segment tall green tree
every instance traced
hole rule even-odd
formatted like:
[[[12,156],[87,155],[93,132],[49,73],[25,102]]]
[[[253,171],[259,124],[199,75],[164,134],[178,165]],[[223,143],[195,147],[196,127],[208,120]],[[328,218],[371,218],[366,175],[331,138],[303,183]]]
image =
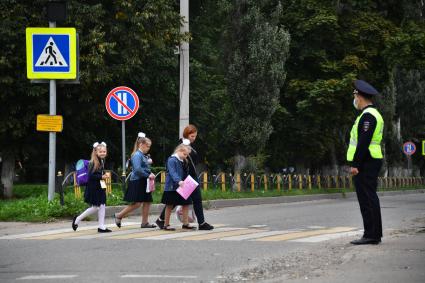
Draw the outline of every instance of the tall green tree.
[[[230,145],[234,148],[234,155],[254,156],[262,152],[273,130],[271,120],[273,115],[279,108],[280,89],[285,81],[286,75],[285,63],[288,57],[290,38],[289,33],[278,23],[277,18],[282,8],[279,2],[275,7],[275,12],[271,14],[264,14],[261,5],[258,1],[247,1],[235,1],[229,10],[229,25],[226,30],[226,67],[227,93],[230,103],[227,137]]]

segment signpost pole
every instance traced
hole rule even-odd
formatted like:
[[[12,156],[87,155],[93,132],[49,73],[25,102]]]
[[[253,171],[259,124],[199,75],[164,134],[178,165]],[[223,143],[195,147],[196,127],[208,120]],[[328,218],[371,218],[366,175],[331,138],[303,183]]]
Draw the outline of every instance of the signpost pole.
[[[49,162],[48,185],[48,201],[52,201],[54,199],[55,187],[55,172],[56,150],[56,132],[49,132]],[[49,89],[49,115],[56,115],[56,80],[51,79]],[[49,22],[49,28],[56,28],[56,22]]]
[[[180,82],[179,95],[180,99],[179,120],[179,137],[182,137],[183,130],[189,123],[189,41],[184,41],[180,43]],[[180,29],[180,34],[189,33],[189,0],[180,0],[180,15],[183,19],[183,23]]]
[[[125,155],[125,121],[122,121],[122,186],[123,192],[125,191],[125,187],[126,171],[125,164],[126,166]]]

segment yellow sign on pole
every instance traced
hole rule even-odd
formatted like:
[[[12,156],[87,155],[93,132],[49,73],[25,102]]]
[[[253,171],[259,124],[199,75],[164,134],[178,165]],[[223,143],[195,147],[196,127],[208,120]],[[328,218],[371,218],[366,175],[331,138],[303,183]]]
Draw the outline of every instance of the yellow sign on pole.
[[[77,51],[76,28],[38,28],[28,27],[26,31],[27,75],[28,79],[76,79],[77,75]]]
[[[37,122],[36,129],[37,131],[56,132],[62,132],[63,128],[63,117],[59,115],[54,115],[40,114],[38,115],[37,116]]]

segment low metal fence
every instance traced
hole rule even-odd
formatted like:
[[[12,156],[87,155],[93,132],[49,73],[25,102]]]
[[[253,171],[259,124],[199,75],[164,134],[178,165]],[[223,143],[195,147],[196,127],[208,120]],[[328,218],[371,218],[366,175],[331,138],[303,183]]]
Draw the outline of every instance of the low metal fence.
[[[253,192],[257,190],[266,191],[290,191],[295,189],[302,190],[325,189],[353,189],[353,176],[308,175],[296,174],[280,174],[230,173],[220,172],[217,174],[211,174],[206,171],[200,173],[198,177],[200,188],[205,191],[210,190],[216,190],[238,192]],[[420,186],[425,185],[425,178],[421,177],[378,177],[378,189],[393,189]],[[63,203],[64,185],[71,182],[76,199],[82,198],[81,189],[76,180],[76,172],[74,171],[64,177],[61,172],[58,172],[56,183],[56,190],[60,195],[62,205]],[[120,184],[125,192],[126,183],[128,183],[131,174],[127,175],[121,175],[109,169],[111,177],[105,180],[107,185],[106,192],[109,195],[112,191],[112,184]],[[155,176],[156,186],[162,191],[164,190],[166,177],[166,171],[160,171]]]

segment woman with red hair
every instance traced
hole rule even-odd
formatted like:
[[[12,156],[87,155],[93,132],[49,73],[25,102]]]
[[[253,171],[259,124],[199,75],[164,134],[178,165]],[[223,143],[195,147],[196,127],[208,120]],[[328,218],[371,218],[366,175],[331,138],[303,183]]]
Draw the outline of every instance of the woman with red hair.
[[[188,167],[189,175],[195,180],[199,183],[198,175],[196,170],[196,166],[199,162],[199,157],[197,151],[194,149],[193,144],[196,140],[198,131],[195,125],[190,124],[185,127],[182,134],[183,138],[178,143],[188,143],[191,147],[191,151],[187,159],[188,161]],[[215,228],[206,222],[205,221],[202,203],[202,199],[201,190],[199,186],[193,191],[190,197],[193,202],[193,207],[198,223],[198,230],[211,230]],[[156,219],[156,223],[161,229],[164,227],[165,207],[161,214],[157,220]]]

